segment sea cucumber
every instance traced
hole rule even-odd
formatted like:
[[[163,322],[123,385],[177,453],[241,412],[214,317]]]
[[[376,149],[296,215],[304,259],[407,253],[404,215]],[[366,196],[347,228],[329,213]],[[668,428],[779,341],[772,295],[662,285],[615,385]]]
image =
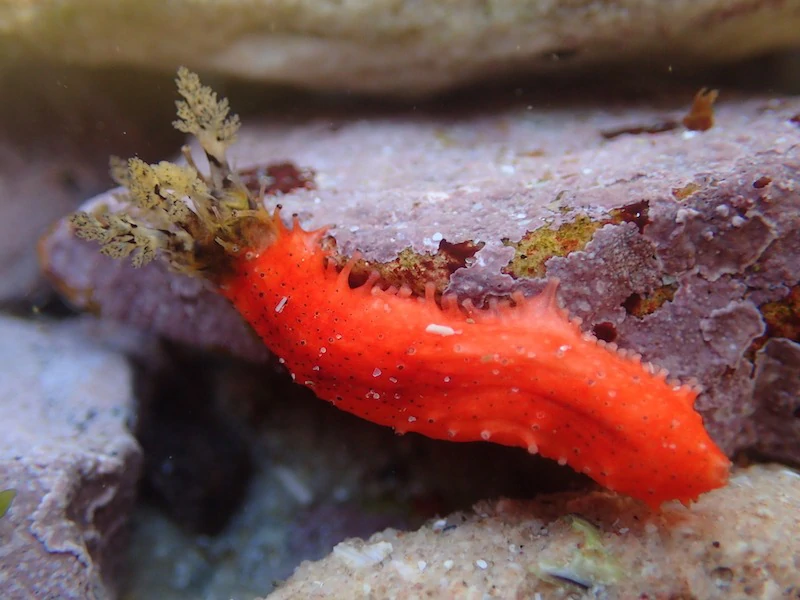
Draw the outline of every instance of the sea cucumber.
[[[375,273],[360,287],[350,287],[349,275],[358,257],[354,257],[338,272],[330,244],[322,245],[326,230],[304,231],[296,217],[291,228],[284,226],[278,208],[271,216],[263,205],[270,182],[265,178],[257,195],[227,163],[226,149],[235,139],[240,122],[210,88],[201,85],[198,76],[181,67],[178,73],[178,130],[196,135],[209,161],[210,175],[202,175],[185,149],[186,166],[164,162],[151,166],[138,159],[114,163],[111,174],[125,188],[132,213],[77,213],[70,219],[78,236],[101,243],[101,252],[116,258],[132,257],[133,266],[142,266],[159,254],[176,270],[210,279],[241,313],[297,381],[337,407],[401,433],[415,432],[434,438],[458,441],[487,441],[520,447],[569,465],[608,488],[639,498],[654,508],[673,498],[685,503],[726,483],[730,462],[709,437],[695,408],[696,389],[668,381],[664,373],[582,331],[557,303],[557,283],[551,280],[540,295],[529,299],[518,293],[483,310],[446,295],[437,304],[432,283],[420,299],[408,287],[382,289]]]
[[[432,438],[459,441],[487,441],[524,448],[573,467],[608,488],[636,497],[655,507],[673,498],[685,503],[726,482],[730,462],[709,437],[693,405],[697,394],[692,387],[668,382],[664,374],[582,332],[556,301],[556,283],[551,281],[540,295],[529,299],[516,292],[512,303],[498,303],[484,311],[446,296],[439,307],[430,288],[425,298],[412,297],[408,289],[381,289],[373,280],[351,289],[348,279],[353,260],[338,273],[320,244],[325,230],[304,231],[296,220],[289,230],[275,213],[277,236],[273,244],[237,263],[237,269],[219,287],[291,373],[292,377],[341,409],[402,433],[416,432]]]

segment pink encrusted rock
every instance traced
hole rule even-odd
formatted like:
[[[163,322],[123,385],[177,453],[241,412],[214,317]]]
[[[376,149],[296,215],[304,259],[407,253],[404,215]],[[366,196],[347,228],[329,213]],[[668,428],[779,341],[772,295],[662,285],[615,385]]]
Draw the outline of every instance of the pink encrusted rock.
[[[756,368],[754,388],[754,403],[757,408],[753,418],[755,429],[755,448],[761,452],[782,454],[788,456],[795,456],[795,447],[800,436],[800,359],[800,344],[784,338],[770,339],[756,358]]]
[[[115,597],[114,572],[123,558],[125,525],[133,504],[141,457],[139,447],[127,427],[133,408],[130,370],[123,356],[98,344],[101,338],[106,345],[113,335],[108,326],[95,332],[91,323],[60,325],[25,321],[0,317],[0,360],[4,374],[0,379],[0,489],[16,489],[16,496],[8,512],[0,521],[0,596],[5,600],[52,599],[102,599]]]
[[[96,246],[72,238],[67,224],[62,221],[43,243],[41,253],[44,265],[59,289],[72,303],[81,308],[98,311],[105,318],[124,322],[133,326],[155,332],[167,338],[190,345],[199,345],[211,349],[218,348],[253,361],[266,361],[270,353],[224,298],[220,296],[203,280],[175,274],[167,270],[162,263],[156,262],[135,271],[126,263],[109,259],[99,254]],[[112,203],[114,198],[102,197],[101,202]],[[54,274],[70,273],[67,279]]]
[[[623,102],[610,100],[593,91],[593,105],[566,96],[520,97],[504,105],[490,98],[469,101],[482,110],[437,112],[325,118],[301,122],[270,122],[244,129],[232,153],[233,163],[245,167],[287,161],[314,171],[316,189],[298,189],[278,199],[287,213],[298,212],[306,229],[334,223],[331,233],[345,255],[359,249],[368,261],[387,262],[407,247],[420,254],[436,252],[443,240],[451,244],[469,241],[483,245],[450,276],[448,290],[479,301],[519,289],[531,295],[542,288],[545,277],[527,277],[529,257],[512,245],[527,238],[535,250],[541,232],[579,223],[592,226],[586,238],[570,239],[544,264],[547,276],[561,279],[560,296],[571,313],[583,319],[585,329],[642,355],[680,380],[694,379],[705,389],[697,404],[713,437],[729,454],[755,447],[771,457],[800,461],[800,438],[763,407],[776,405],[769,385],[755,395],[754,363],[766,360],[757,340],[766,330],[760,306],[784,300],[800,279],[797,232],[800,228],[800,135],[798,99],[722,95],[713,128],[703,133],[685,130],[679,123],[695,91],[675,89]],[[223,348],[250,359],[261,360],[266,355],[229,307],[201,284],[168,273],[159,263],[137,271],[100,256],[94,247],[74,239],[63,221],[41,245],[43,265],[71,301],[194,345]],[[769,371],[797,378],[798,366],[773,351]],[[106,194],[91,201],[87,207],[110,200]]]

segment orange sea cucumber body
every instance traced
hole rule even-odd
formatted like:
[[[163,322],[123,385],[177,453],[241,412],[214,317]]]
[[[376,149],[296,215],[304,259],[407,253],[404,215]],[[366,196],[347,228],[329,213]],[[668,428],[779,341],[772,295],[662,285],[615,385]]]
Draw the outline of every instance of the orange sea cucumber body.
[[[702,493],[725,484],[730,463],[706,433],[700,415],[692,408],[697,393],[688,386],[671,386],[662,375],[654,375],[640,363],[602,345],[579,329],[556,304],[554,284],[532,300],[515,295],[516,306],[501,305],[493,309],[466,311],[445,300],[443,309],[433,301],[368,285],[353,289],[348,285],[349,267],[340,273],[326,265],[326,254],[320,244],[323,231],[305,232],[296,223],[290,231],[279,224],[278,241],[263,252],[239,263],[240,271],[223,283],[222,290],[275,354],[280,357],[296,381],[339,408],[402,433],[417,432],[432,438],[460,441],[486,440],[510,446],[519,446],[567,464],[610,489],[636,497],[655,507],[672,498],[687,503]]]

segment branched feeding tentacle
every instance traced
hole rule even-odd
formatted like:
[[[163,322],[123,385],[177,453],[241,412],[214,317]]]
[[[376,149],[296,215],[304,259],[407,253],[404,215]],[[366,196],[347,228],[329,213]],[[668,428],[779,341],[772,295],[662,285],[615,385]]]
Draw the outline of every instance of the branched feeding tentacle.
[[[127,213],[111,213],[102,209],[93,214],[78,213],[70,219],[78,237],[99,242],[104,254],[118,258],[131,256],[134,267],[149,263],[158,251],[163,252],[173,268],[186,273],[223,274],[232,256],[246,248],[255,250],[270,243],[275,234],[275,224],[262,205],[263,197],[252,194],[229,165],[226,154],[228,146],[234,142],[240,125],[239,116],[231,115],[227,99],[219,100],[215,92],[201,84],[198,76],[182,67],[176,79],[178,90],[183,99],[176,102],[178,118],[173,124],[179,131],[195,135],[209,160],[210,176],[204,176],[197,167],[187,145],[182,150],[187,164],[180,165],[164,161],[151,165],[136,157],[126,161],[112,156],[110,167],[112,179],[128,190],[120,196],[130,208]]]

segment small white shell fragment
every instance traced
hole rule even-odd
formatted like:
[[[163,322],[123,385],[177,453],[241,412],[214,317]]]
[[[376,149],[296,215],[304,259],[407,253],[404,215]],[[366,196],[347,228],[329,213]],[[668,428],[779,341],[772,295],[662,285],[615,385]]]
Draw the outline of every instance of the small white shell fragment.
[[[378,542],[371,544],[364,544],[359,548],[356,544],[349,541],[338,543],[333,549],[333,554],[348,566],[355,569],[369,567],[373,566],[381,562],[389,556],[393,550],[393,545],[388,542]]]

